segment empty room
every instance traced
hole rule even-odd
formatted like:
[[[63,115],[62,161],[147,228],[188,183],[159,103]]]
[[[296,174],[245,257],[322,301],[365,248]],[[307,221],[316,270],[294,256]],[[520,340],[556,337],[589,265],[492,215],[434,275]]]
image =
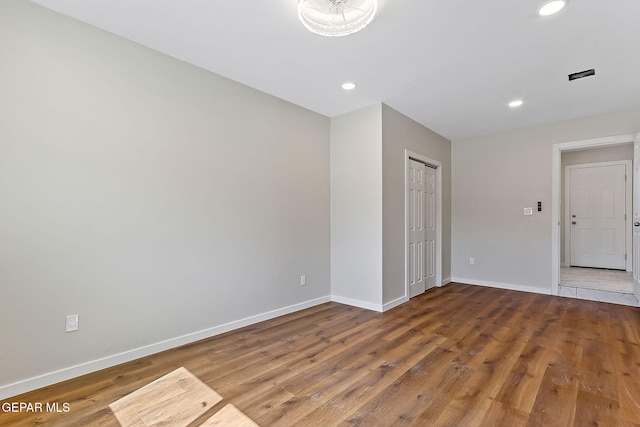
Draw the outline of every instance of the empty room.
[[[628,0],[607,4],[597,0],[441,1],[344,0],[204,1],[1,0],[0,13],[0,426],[339,426],[640,426],[640,61],[640,1]]]

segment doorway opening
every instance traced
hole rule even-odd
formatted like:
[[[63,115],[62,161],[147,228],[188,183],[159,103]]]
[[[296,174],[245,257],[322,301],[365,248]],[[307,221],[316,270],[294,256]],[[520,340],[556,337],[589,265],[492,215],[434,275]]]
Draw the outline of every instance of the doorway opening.
[[[407,299],[418,295],[435,286],[442,286],[442,273],[441,269],[442,257],[442,176],[442,163],[405,149],[405,295]]]
[[[602,266],[597,262],[585,264],[583,259],[573,263],[571,248],[577,243],[572,241],[570,227],[578,227],[573,222],[586,222],[584,217],[581,221],[577,220],[578,213],[572,213],[566,203],[565,168],[569,157],[582,155],[589,152],[592,156],[596,149],[611,148],[622,149],[625,145],[632,153],[635,134],[553,144],[552,173],[552,273],[551,294],[626,304],[618,297],[629,298],[628,305],[638,305],[637,298],[633,291],[633,281],[629,292],[629,280],[632,268],[631,243],[632,237],[630,229],[632,220],[630,212],[633,195],[628,192],[623,215],[627,215],[627,223],[624,228],[624,248],[627,258],[622,264],[617,266],[620,270],[593,268]],[[611,252],[616,239],[608,228],[603,233],[602,228],[595,234],[589,231],[582,233],[600,236],[596,240],[598,246],[607,245],[605,252]],[[578,238],[578,244],[587,248],[594,243],[584,243]],[[628,165],[627,174],[631,181],[632,168]],[[587,160],[579,163],[587,164],[596,162]]]

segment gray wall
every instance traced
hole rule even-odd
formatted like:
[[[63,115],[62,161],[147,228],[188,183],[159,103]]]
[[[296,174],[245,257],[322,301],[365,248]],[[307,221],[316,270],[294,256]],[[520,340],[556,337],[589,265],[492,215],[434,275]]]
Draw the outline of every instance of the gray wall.
[[[383,194],[383,303],[389,303],[405,295],[405,149],[442,162],[442,279],[449,280],[451,273],[450,259],[451,243],[451,144],[448,140],[398,112],[383,103],[382,116],[382,158]]]
[[[561,199],[560,203],[561,209],[561,213],[560,217],[561,221],[560,229],[561,253],[561,263],[565,265],[565,181],[565,167],[571,165],[585,164],[623,160],[633,160],[633,156],[634,152],[633,143],[609,147],[588,149],[562,152],[561,157],[561,163],[562,167],[561,174]]]
[[[382,301],[382,120],[382,105],[378,104],[333,118],[331,124],[331,276],[332,295],[339,301],[378,310]]]
[[[543,292],[551,292],[551,210],[552,144],[640,132],[640,109],[621,112],[528,128],[499,134],[453,141],[452,146],[453,169],[452,192],[452,273],[454,280]],[[534,207],[534,216],[523,216],[524,207]],[[543,212],[535,212],[536,201],[542,201]],[[475,265],[469,265],[469,257],[475,257]]]
[[[0,386],[266,312],[314,300],[330,295],[329,119],[21,0],[0,1],[0,297]],[[68,334],[64,332],[64,315],[80,314],[80,331]],[[307,286],[300,287],[301,274],[306,274]]]
[[[405,297],[405,169],[405,148],[443,163],[442,275],[444,279],[450,278],[451,150],[449,141],[384,104],[377,104],[372,106],[336,117],[331,120],[331,244],[332,296],[335,300],[381,311],[396,305]]]

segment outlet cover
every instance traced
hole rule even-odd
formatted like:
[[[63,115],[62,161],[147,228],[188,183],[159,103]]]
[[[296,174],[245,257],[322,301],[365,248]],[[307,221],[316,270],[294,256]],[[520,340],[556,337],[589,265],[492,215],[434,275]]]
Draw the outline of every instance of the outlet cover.
[[[70,315],[66,316],[66,323],[65,321],[66,327],[66,332],[70,332],[77,331],[79,326],[79,318],[77,314],[73,315]]]

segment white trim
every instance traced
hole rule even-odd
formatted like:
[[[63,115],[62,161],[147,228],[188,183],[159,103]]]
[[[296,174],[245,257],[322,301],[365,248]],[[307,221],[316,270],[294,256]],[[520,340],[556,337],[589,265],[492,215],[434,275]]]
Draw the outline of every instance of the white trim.
[[[436,168],[437,193],[436,202],[437,206],[436,213],[436,285],[438,287],[443,286],[442,275],[442,162],[427,157],[409,150],[405,148],[405,221],[404,225],[405,233],[405,240],[404,267],[405,275],[404,279],[405,285],[405,298],[409,299],[408,269],[409,239],[409,232],[408,230],[409,218],[409,160],[412,159]]]
[[[640,132],[634,139],[634,151],[632,171],[633,188],[632,193],[632,217],[631,222],[633,223],[632,228],[632,249],[631,253],[632,263],[633,291],[638,301],[638,305],[640,308],[640,282],[638,278],[640,274],[639,268],[640,260],[640,251],[638,239],[638,234],[635,224],[638,220],[640,215],[640,196],[639,198],[640,190],[639,185],[640,177],[636,175],[639,171],[640,153]]]
[[[560,269],[560,227],[561,167],[561,153],[565,151],[588,148],[592,148],[629,143],[634,141],[635,135],[634,134],[623,135],[553,144],[552,149],[552,201],[551,242],[552,246],[551,251],[552,270],[551,291],[552,295],[558,295],[559,291]]]
[[[565,178],[565,196],[564,200],[565,212],[565,226],[564,230],[565,246],[565,265],[570,266],[571,254],[571,221],[569,213],[571,209],[571,180],[566,178],[570,176],[570,170],[576,169],[624,165],[625,167],[625,213],[626,217],[625,224],[625,254],[626,252],[625,268],[629,273],[632,269],[632,225],[633,221],[632,214],[632,176],[633,172],[631,160],[614,161],[566,165],[564,174]]]
[[[409,301],[409,299],[405,296],[403,296],[387,303],[382,305],[382,311],[385,312],[402,304]]]
[[[365,309],[379,312],[383,312],[383,306],[380,304],[373,303],[365,301],[348,298],[334,295],[331,296],[331,301],[352,306]]]
[[[487,281],[465,278],[453,277],[452,280],[457,283],[474,285],[486,287],[497,288],[501,289],[518,291],[541,294],[550,295],[551,293],[549,289],[514,284],[502,283],[497,282]]]
[[[328,302],[332,299],[326,296],[285,307],[199,331],[105,357],[38,376],[0,387],[0,400],[2,400],[63,381],[93,372],[184,345],[237,329]]]
[[[383,305],[383,312],[385,312],[402,304],[409,301],[409,299],[406,295],[402,297],[398,298]],[[443,287],[452,282],[451,277],[446,277],[448,278],[443,279],[442,283],[436,287]]]

